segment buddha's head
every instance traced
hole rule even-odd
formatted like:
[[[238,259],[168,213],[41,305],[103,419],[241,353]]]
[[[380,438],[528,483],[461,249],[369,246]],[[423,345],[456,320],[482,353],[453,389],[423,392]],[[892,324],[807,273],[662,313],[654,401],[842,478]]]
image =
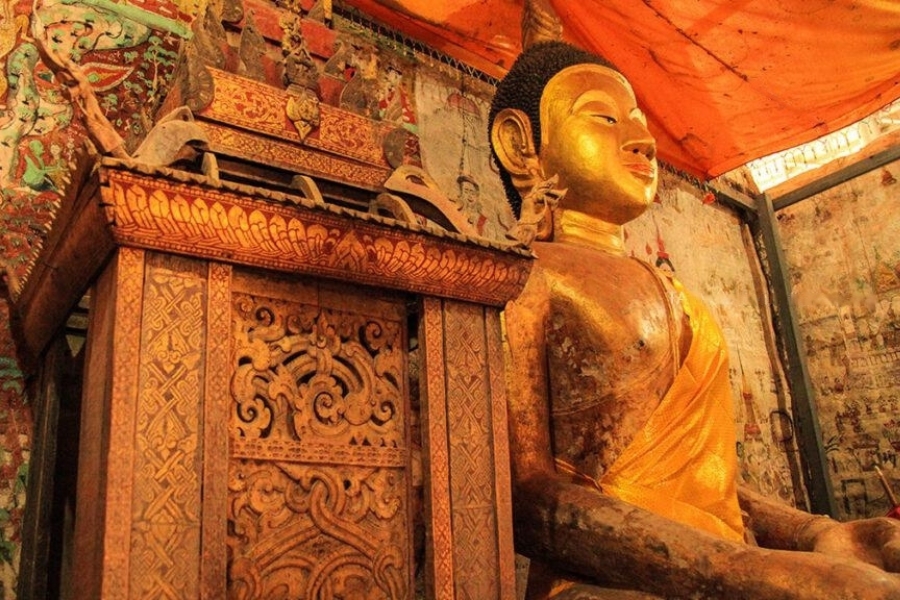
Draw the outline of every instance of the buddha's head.
[[[522,199],[535,185],[556,176],[558,188],[567,190],[562,203],[563,208],[579,211],[613,224],[622,224],[639,216],[649,205],[656,193],[658,172],[655,142],[647,129],[645,116],[638,107],[633,90],[623,75],[601,58],[561,42],[544,42],[532,46],[521,55],[498,86],[489,116],[492,150],[499,165],[507,196],[516,215],[520,215]]]

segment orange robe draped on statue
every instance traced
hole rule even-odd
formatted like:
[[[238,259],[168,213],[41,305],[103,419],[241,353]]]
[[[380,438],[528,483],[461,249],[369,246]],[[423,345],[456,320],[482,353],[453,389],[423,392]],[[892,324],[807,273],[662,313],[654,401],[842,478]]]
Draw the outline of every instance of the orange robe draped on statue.
[[[631,443],[599,480],[598,485],[602,492],[661,515],[730,540],[740,541],[744,538],[743,524],[737,498],[737,461],[735,428],[725,340],[705,306],[673,281],[681,296],[684,310],[689,317],[693,336],[689,351],[670,388],[653,414]]]

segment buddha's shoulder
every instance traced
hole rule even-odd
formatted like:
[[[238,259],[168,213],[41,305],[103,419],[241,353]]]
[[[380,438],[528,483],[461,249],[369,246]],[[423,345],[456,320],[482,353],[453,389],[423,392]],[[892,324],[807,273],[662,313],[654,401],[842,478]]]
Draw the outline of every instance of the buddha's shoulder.
[[[649,287],[656,291],[659,285],[649,271],[636,260],[631,258],[583,248],[563,248],[550,246],[540,251],[532,274],[535,288],[546,288],[553,294],[579,293],[586,288],[592,289],[599,293],[626,293],[633,294],[636,288]]]

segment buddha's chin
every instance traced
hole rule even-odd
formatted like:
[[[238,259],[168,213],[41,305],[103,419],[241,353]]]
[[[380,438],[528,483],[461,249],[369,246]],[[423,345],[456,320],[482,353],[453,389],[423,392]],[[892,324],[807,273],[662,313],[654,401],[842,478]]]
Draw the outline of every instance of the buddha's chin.
[[[619,224],[624,224],[636,219],[645,213],[649,209],[654,197],[653,195],[642,195],[642,196],[631,198],[628,202],[624,202],[620,205],[620,209],[617,211]]]

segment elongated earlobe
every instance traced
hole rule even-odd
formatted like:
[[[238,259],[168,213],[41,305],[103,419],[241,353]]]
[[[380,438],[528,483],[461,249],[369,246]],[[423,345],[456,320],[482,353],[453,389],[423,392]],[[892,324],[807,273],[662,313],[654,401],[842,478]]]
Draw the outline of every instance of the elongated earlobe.
[[[491,131],[491,142],[501,164],[510,174],[519,188],[519,180],[523,177],[533,177],[537,162],[537,155],[534,145],[530,121],[528,117],[522,110],[507,108],[500,111],[495,118]]]

